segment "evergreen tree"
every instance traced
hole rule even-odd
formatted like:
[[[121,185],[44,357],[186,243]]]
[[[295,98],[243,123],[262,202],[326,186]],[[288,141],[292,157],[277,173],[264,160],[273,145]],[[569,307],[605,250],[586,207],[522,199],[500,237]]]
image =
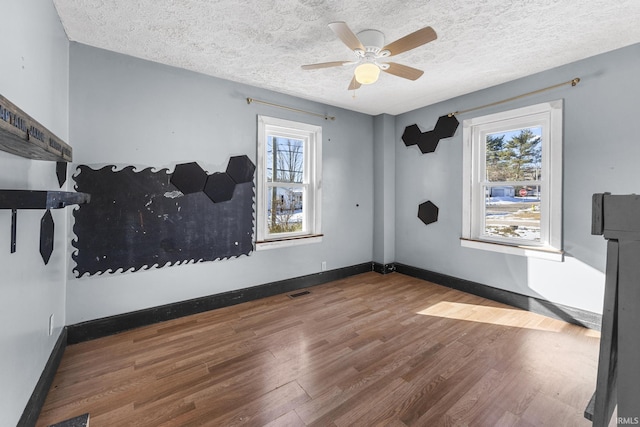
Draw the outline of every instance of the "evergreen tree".
[[[534,180],[538,178],[538,172],[541,160],[541,137],[536,135],[529,129],[522,129],[519,134],[514,136],[506,142],[504,149],[510,170],[509,179],[514,181],[531,179]]]
[[[505,144],[504,139],[505,135],[496,136],[488,135],[486,141],[486,179],[489,181],[503,181],[507,179],[507,174],[504,149]]]

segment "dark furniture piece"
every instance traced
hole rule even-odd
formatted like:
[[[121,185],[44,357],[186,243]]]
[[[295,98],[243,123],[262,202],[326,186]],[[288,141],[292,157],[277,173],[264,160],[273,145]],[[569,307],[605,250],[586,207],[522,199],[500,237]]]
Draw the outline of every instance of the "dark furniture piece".
[[[605,193],[593,195],[592,228],[592,235],[603,235],[607,241],[607,256],[604,300],[596,391],[585,411],[585,417],[593,422],[594,427],[607,427],[617,404],[617,421],[626,424],[638,424],[640,419],[640,312],[637,307],[640,302],[640,195],[613,195]]]

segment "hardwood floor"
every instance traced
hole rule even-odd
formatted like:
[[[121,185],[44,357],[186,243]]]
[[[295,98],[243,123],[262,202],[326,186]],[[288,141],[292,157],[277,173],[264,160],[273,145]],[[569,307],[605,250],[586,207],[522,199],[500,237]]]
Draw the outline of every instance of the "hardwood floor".
[[[91,415],[90,426],[352,426],[589,426],[582,413],[595,388],[599,333],[400,274],[368,273],[308,289],[312,293],[295,298],[281,295],[174,320],[67,347],[37,425],[46,426],[87,412]]]

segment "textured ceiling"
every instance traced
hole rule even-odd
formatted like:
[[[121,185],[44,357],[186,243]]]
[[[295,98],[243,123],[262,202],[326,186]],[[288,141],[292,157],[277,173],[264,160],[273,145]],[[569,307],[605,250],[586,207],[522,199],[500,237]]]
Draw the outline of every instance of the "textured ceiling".
[[[372,115],[383,113],[398,114],[618,48],[640,42],[640,0],[266,0],[53,0],[70,40],[105,49]],[[345,21],[355,33],[365,29],[376,29],[384,32],[386,44],[429,24],[438,34],[438,40],[393,57],[393,61],[424,70],[424,75],[415,82],[384,73],[375,84],[363,86],[355,92],[347,90],[354,66],[303,71],[302,64],[355,59],[354,55],[326,25],[334,21]]]

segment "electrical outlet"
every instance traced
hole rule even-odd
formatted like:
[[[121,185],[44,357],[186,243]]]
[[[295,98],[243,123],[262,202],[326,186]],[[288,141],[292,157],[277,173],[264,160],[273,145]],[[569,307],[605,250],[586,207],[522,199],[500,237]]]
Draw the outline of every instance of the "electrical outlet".
[[[49,318],[49,324],[48,331],[48,335],[51,336],[53,335],[54,321],[54,314],[51,314]]]
[[[327,265],[326,261],[322,261],[321,266],[321,271],[326,271],[327,267]]]

